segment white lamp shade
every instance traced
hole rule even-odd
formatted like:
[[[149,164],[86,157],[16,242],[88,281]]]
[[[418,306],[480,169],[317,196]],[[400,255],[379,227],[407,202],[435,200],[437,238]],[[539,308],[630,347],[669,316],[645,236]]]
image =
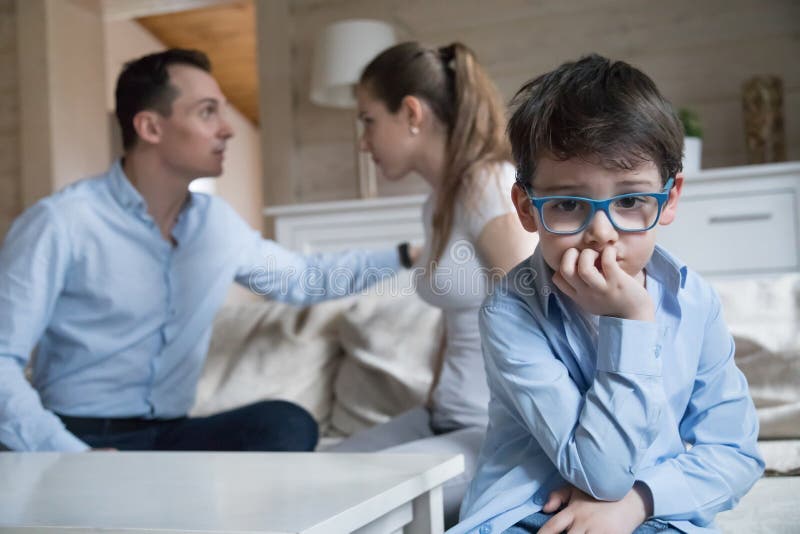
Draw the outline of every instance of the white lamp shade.
[[[384,22],[373,20],[346,20],[329,25],[318,38],[314,50],[311,78],[311,101],[318,105],[345,108],[355,108],[355,99],[353,95],[353,87],[357,82],[364,67],[378,54],[395,43],[396,39],[393,27]]]

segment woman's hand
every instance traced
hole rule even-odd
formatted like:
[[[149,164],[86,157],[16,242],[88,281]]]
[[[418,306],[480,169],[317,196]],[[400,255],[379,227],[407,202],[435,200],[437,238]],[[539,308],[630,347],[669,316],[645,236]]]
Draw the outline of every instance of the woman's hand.
[[[423,247],[419,245],[410,244],[408,250],[412,265],[417,265],[423,250]]]

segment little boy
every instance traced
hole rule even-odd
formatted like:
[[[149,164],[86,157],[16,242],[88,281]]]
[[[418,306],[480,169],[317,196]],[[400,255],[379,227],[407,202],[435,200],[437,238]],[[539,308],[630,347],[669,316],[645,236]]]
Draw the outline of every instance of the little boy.
[[[484,356],[491,393],[489,424],[476,475],[462,505],[461,522],[449,532],[584,533],[715,532],[714,515],[733,506],[761,475],[764,467],[757,449],[758,422],[745,379],[734,363],[734,343],[723,321],[719,300],[708,283],[655,243],[655,225],[673,222],[684,179],[681,173],[683,131],[669,103],[661,96],[651,79],[630,65],[592,55],[560,67],[527,83],[517,95],[508,130],[517,167],[517,183],[511,193],[523,226],[541,237],[534,255],[509,273],[506,290],[490,295],[479,313]]]

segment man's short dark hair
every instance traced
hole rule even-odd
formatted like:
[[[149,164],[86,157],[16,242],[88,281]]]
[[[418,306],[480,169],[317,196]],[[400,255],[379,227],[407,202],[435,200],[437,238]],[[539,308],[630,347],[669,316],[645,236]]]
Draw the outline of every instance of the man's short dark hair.
[[[566,62],[554,70],[529,81],[519,90],[512,101],[513,112],[507,128],[517,169],[517,181],[529,184],[535,177],[537,161],[544,156],[560,160],[579,158],[613,169],[632,170],[647,162],[653,162],[659,170],[663,182],[682,170],[683,129],[671,105],[661,94],[653,81],[641,71],[622,61],[613,61],[593,53],[574,62]]]
[[[172,103],[178,95],[178,91],[170,82],[168,69],[170,65],[182,64],[198,68],[207,72],[211,71],[210,61],[204,53],[196,50],[178,49],[176,48],[148,55],[126,63],[118,78],[115,92],[116,114],[122,133],[123,147],[127,150],[134,146],[138,137],[133,124],[133,117],[141,111],[148,109],[154,110],[164,116],[170,116]]]

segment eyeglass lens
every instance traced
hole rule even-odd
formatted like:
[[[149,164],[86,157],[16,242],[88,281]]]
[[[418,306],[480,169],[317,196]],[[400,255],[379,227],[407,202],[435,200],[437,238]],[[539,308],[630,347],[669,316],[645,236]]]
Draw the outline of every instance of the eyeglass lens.
[[[639,196],[626,196],[615,199],[609,205],[608,214],[613,224],[620,229],[630,231],[641,231],[650,227],[658,216],[659,202],[654,196],[641,195]],[[581,229],[593,214],[591,203],[576,199],[550,199],[542,205],[541,214],[545,225],[551,230],[557,232],[569,232]]]

